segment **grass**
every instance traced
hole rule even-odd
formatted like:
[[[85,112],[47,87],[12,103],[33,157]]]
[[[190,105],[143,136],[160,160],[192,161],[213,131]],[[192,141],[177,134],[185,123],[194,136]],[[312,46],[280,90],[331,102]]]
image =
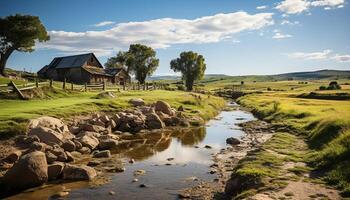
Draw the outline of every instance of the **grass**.
[[[281,149],[279,142],[288,140],[282,136],[278,139],[272,138],[267,145],[279,153],[287,154],[292,161],[301,161],[305,162],[319,170],[325,171],[324,178],[327,182],[336,186],[342,191],[343,195],[350,196],[350,105],[350,101],[326,100],[297,98],[294,92],[266,92],[268,93],[246,95],[238,100],[243,105],[249,107],[259,117],[272,123],[281,130],[286,130],[302,140],[307,142],[308,148],[311,153],[306,157],[300,154],[297,149],[294,149],[286,144],[286,149]],[[299,168],[289,170],[293,172],[301,172],[309,171],[311,169]],[[294,145],[293,141],[288,145]],[[347,88],[345,90],[341,92],[347,92]]]
[[[21,100],[0,100],[0,135],[3,137],[7,137],[25,131],[25,123],[30,119],[45,115],[63,118],[68,118],[72,116],[90,113],[100,111],[114,111],[131,106],[128,102],[131,98],[143,98],[147,104],[151,104],[158,100],[163,100],[168,102],[173,107],[178,108],[181,104],[185,109],[185,113],[190,116],[201,116],[205,121],[215,116],[225,105],[225,101],[221,98],[212,96],[202,95],[200,99],[191,93],[179,91],[167,91],[163,90],[147,91],[125,91],[116,93],[116,99],[104,98],[96,98],[98,93],[99,92],[73,92],[67,93],[60,90],[54,90],[50,91],[46,91],[46,98],[42,99],[34,99],[25,101]],[[194,104],[184,104],[183,101],[197,102]]]

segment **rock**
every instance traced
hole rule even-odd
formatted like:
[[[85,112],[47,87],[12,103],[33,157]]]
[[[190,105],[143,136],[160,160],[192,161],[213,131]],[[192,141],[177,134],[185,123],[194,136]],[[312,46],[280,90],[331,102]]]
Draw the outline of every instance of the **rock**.
[[[68,128],[71,133],[75,135],[79,133],[80,131],[80,127],[76,126],[69,126]]]
[[[65,125],[60,119],[55,118],[47,116],[43,116],[36,119],[33,119],[29,121],[28,128],[30,129],[38,127],[44,127],[52,129],[54,129],[54,130],[61,127]]]
[[[164,128],[165,125],[164,124],[159,117],[159,116],[154,113],[150,113],[146,115],[146,126],[150,129],[159,129]]]
[[[135,107],[140,106],[144,106],[145,104],[144,100],[140,98],[132,98],[134,99],[130,99],[129,102],[131,104]]]
[[[80,138],[79,137],[79,142],[85,147],[87,147],[92,150],[96,148],[99,144],[99,142],[97,138],[93,136],[88,136],[86,135],[84,136]]]
[[[93,125],[102,126],[100,127],[105,127],[105,123],[103,122],[99,119],[95,120],[97,119],[92,119],[94,120],[90,120],[89,123]]]
[[[46,146],[44,143],[38,142],[34,141],[36,142],[33,142],[32,145],[31,143],[29,147],[30,151],[40,151],[45,152]]]
[[[181,112],[185,111],[184,110],[184,107],[181,105],[180,105],[177,110]]]
[[[131,181],[133,182],[138,182],[138,179],[136,178]]]
[[[50,197],[53,199],[60,199],[69,195],[69,192],[67,191],[61,191],[57,193],[56,193]]]
[[[74,151],[69,153],[74,157],[80,157],[82,154],[81,153],[77,151]]]
[[[35,136],[39,137],[40,141],[46,144],[56,143],[57,144],[61,145],[63,141],[63,135],[49,128],[43,127],[37,127],[31,129],[28,134],[30,136]]]
[[[87,165],[87,166],[91,166],[92,167],[100,165],[102,163],[100,161],[92,160],[93,161],[89,161]]]
[[[101,140],[99,143],[99,149],[102,150],[106,150],[114,148],[118,146],[118,141],[113,139],[108,139],[104,140]]]
[[[19,159],[22,154],[22,152],[18,150],[17,150],[13,152],[5,158],[2,160],[8,163],[14,163]]]
[[[135,170],[134,173],[135,176],[145,175],[146,173],[146,171],[141,169],[137,170]]]
[[[54,180],[56,179],[61,175],[64,168],[65,167],[64,163],[60,162],[55,162],[55,163],[48,165],[48,180]]]
[[[167,158],[167,161],[171,161],[175,159],[173,158]]]
[[[68,140],[64,142],[61,147],[66,151],[70,152],[75,151],[76,147],[74,142],[70,140]]]
[[[113,191],[109,191],[110,196],[111,195],[115,195],[115,192]]]
[[[49,151],[48,151],[45,153],[46,157],[47,163],[50,164],[57,160],[57,156],[52,153]]]
[[[108,123],[110,120],[110,119],[107,115],[103,115],[98,119],[100,120],[104,123]]]
[[[10,189],[25,189],[42,185],[44,183],[48,180],[48,168],[45,154],[39,151],[35,151],[22,156],[14,165],[9,169],[3,178],[3,183]]]
[[[67,156],[67,160],[65,161],[70,162],[74,162],[75,159],[73,155],[69,152],[65,152],[66,156]]]
[[[111,154],[109,150],[102,150],[104,151],[100,151],[94,154],[93,157],[96,158],[107,158],[111,157]]]
[[[108,121],[108,127],[109,125],[112,129],[116,128],[117,124],[116,123],[113,119],[110,119],[109,123]]]
[[[134,159],[130,159],[129,162],[131,164],[135,163],[135,160]]]
[[[96,177],[97,174],[95,170],[92,168],[88,166],[82,165],[76,165],[66,164],[66,165],[63,170],[63,179],[66,180],[91,180]]]
[[[211,149],[213,148],[209,145],[205,145],[204,148]]]
[[[232,137],[226,139],[226,143],[232,145],[236,145],[241,143],[239,139]]]
[[[62,162],[66,162],[68,158],[66,153],[63,151],[60,152],[60,153],[55,156],[57,156],[57,160]]]
[[[75,145],[75,149],[77,150],[81,148],[82,148],[82,144],[77,140],[73,140],[73,141]]]
[[[139,187],[144,188],[148,187],[147,186],[146,184],[140,184]]]
[[[83,147],[79,149],[78,148],[78,152],[82,153],[83,154],[90,154],[91,152],[91,150],[87,147]]]
[[[164,101],[157,101],[154,106],[155,107],[155,111],[159,111],[171,116],[173,116],[175,114],[168,103]]]
[[[100,126],[96,125],[86,124],[81,124],[80,129],[84,131],[97,132],[101,132],[105,131],[105,127]]]

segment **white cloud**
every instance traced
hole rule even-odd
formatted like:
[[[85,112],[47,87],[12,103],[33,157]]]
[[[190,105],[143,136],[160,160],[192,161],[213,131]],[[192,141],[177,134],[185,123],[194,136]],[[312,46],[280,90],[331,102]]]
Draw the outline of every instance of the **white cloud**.
[[[111,55],[114,51],[126,48],[132,43],[140,43],[151,46],[154,48],[165,48],[175,44],[198,43],[211,43],[220,41],[228,38],[237,33],[244,31],[258,30],[273,24],[272,13],[260,13],[251,15],[242,11],[241,12],[229,13],[225,14],[221,13],[215,15],[202,17],[190,20],[186,19],[182,19],[164,18],[147,21],[122,23],[117,24],[110,29],[102,31],[71,32],[63,31],[49,31],[51,39],[47,42],[37,44],[39,48],[55,49],[65,52],[95,52],[99,55]]]
[[[104,21],[99,23],[93,25],[93,26],[98,27],[107,26],[108,25],[112,25],[116,23],[112,21]]]
[[[303,12],[304,11],[308,10],[309,6],[310,6],[310,2],[305,0],[285,0],[281,2],[275,7],[275,8],[282,12],[286,13],[287,14],[298,14]]]
[[[292,35],[288,34],[283,34],[279,32],[275,32],[275,33],[272,38],[275,39],[284,39],[294,37]]]
[[[327,10],[335,8],[340,8],[344,7],[345,0],[285,0],[279,3],[278,3],[276,7],[274,7],[285,14],[299,14],[310,9],[312,7],[324,7],[325,10]]]
[[[350,62],[350,54],[344,55],[340,55],[337,54],[331,58],[339,62]]]
[[[256,9],[258,10],[262,10],[267,8],[269,6],[263,5],[261,6],[257,6]]]
[[[328,59],[332,50],[327,49],[319,52],[312,52],[308,53],[304,52],[298,52],[287,54],[286,55],[291,58],[307,60],[321,60]]]
[[[281,25],[297,25],[301,23],[299,21],[295,21],[283,20],[281,23]]]

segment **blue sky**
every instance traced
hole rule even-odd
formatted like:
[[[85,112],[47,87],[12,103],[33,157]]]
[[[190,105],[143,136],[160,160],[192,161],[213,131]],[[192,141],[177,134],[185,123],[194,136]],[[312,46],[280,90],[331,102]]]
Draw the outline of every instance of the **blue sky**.
[[[331,69],[350,70],[350,8],[348,0],[278,0],[274,1],[258,0],[237,1],[233,0],[178,0],[174,1],[156,0],[134,0],[122,1],[92,0],[88,1],[78,0],[1,0],[0,5],[0,15],[5,16],[18,13],[39,16],[49,32],[51,37],[50,42],[38,44],[35,51],[31,53],[14,53],[10,58],[7,67],[37,71],[43,66],[49,63],[54,57],[89,52],[94,52],[103,64],[111,56],[115,55],[118,50],[127,50],[130,43],[144,43],[156,49],[160,64],[155,74],[160,75],[174,74],[169,67],[170,60],[175,58],[183,51],[193,50],[201,54],[205,57],[207,65],[206,73],[215,74],[243,75],[252,74],[273,74],[297,71],[308,71],[322,69]]]

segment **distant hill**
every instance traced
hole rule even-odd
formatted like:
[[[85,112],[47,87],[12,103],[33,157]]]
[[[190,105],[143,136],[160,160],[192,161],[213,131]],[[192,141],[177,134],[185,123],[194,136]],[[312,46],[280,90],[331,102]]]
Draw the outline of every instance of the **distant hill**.
[[[319,71],[304,72],[300,72],[288,73],[273,75],[274,78],[281,79],[294,79],[298,80],[309,79],[340,79],[344,78],[346,79],[350,78],[350,71],[346,70],[317,70]]]

